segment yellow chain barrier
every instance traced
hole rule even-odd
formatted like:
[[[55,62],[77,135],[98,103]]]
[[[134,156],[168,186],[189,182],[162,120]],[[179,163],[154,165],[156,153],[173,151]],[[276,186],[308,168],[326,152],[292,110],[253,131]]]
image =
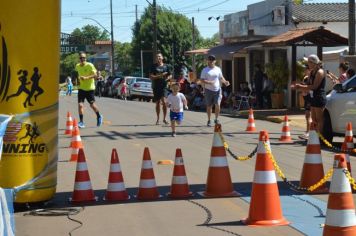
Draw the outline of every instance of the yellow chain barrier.
[[[344,172],[347,178],[352,186],[353,189],[356,190],[356,185],[355,181],[356,182],[354,178],[352,178],[351,173],[346,169],[345,168]]]
[[[349,150],[344,150],[340,148],[333,146],[333,144],[331,143],[326,139],[325,138],[321,133],[317,132],[318,135],[321,140],[326,146],[330,148],[334,151],[336,152],[349,153],[356,153],[356,148]]]
[[[284,181],[288,183],[287,179],[285,176],[285,175],[279,166],[274,157],[267,143],[265,142],[263,143],[267,153],[270,158],[275,169],[277,173]],[[292,187],[296,188],[299,190],[305,190],[311,192],[323,185],[332,175],[333,171],[333,168],[331,168],[323,178],[317,183],[313,185],[306,188],[300,187],[296,187],[294,184]]]
[[[255,149],[250,155],[246,156],[238,156],[233,153],[232,152],[229,148],[229,146],[225,139],[224,138],[221,132],[218,132],[219,135],[222,141],[224,147],[226,151],[228,151],[229,154],[235,159],[241,161],[245,161],[251,159],[257,151],[257,146]]]

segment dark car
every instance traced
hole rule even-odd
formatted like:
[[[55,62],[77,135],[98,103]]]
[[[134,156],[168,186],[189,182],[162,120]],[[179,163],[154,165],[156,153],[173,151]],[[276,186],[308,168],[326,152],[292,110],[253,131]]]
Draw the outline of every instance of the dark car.
[[[115,78],[115,77],[110,76],[107,78],[106,79],[104,83],[103,96],[110,97],[112,97],[112,83]]]

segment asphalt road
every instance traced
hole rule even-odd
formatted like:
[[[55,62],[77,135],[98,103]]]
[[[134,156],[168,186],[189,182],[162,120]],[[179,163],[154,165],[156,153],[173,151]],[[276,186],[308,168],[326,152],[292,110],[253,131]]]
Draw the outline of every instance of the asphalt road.
[[[188,200],[169,200],[165,195],[169,191],[172,178],[173,165],[157,165],[158,160],[174,160],[175,149],[181,147],[190,188],[192,192],[204,191],[208,172],[213,135],[213,127],[206,127],[206,113],[200,112],[186,111],[184,123],[178,128],[176,137],[171,137],[170,126],[155,125],[154,103],[127,101],[107,98],[97,98],[97,104],[105,119],[102,127],[96,127],[96,116],[86,103],[84,120],[87,127],[80,130],[92,185],[99,200],[92,204],[78,207],[79,213],[70,217],[80,222],[73,221],[64,216],[34,216],[24,215],[30,211],[19,211],[15,213],[16,235],[36,236],[41,235],[61,236],[69,234],[91,236],[91,235],[178,236],[202,235],[207,236],[243,235],[287,235],[291,236],[304,235],[321,235],[322,229],[320,225],[325,219],[327,194],[315,195],[302,195],[292,191],[283,183],[279,183],[284,216],[293,224],[289,226],[267,227],[251,227],[243,225],[240,221],[248,216],[249,202],[255,165],[255,159],[244,161],[237,161],[227,155],[231,175],[235,190],[242,193],[242,197],[224,198],[204,198],[196,194]],[[76,96],[68,97],[60,96],[59,139],[58,183],[56,196],[45,206],[64,209],[76,207],[67,202],[73,191],[76,163],[69,162],[71,150],[68,146],[71,139],[64,134],[67,110],[77,117],[77,109]],[[299,181],[304,159],[305,143],[297,140],[297,136],[303,133],[303,128],[290,126],[294,142],[286,144],[278,142],[282,125],[266,121],[255,120],[258,131],[264,129],[269,132],[272,152],[285,175],[292,181]],[[234,117],[221,116],[220,120],[222,124],[223,134],[231,149],[239,156],[245,156],[251,153],[258,143],[258,133],[246,133],[247,120]],[[111,152],[113,148],[117,148],[126,188],[131,196],[130,200],[118,203],[106,202],[102,199],[105,193],[110,165]],[[157,185],[162,198],[154,201],[137,201],[133,195],[137,194],[142,161],[144,147],[149,147]],[[322,153],[325,171],[332,167],[333,153],[323,149]],[[351,165],[356,166],[356,159],[353,155]],[[312,219],[301,222],[308,217]],[[277,181],[282,181],[277,175]]]

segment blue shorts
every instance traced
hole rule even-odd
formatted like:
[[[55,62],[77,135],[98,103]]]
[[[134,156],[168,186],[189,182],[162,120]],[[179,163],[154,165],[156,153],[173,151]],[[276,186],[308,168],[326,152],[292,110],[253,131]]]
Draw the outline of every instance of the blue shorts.
[[[180,122],[183,121],[183,112],[174,112],[170,111],[170,120],[172,121],[176,121]]]

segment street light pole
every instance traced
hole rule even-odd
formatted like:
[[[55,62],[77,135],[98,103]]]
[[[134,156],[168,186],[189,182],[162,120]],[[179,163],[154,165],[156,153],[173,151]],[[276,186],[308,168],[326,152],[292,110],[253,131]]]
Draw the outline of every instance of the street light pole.
[[[152,3],[153,11],[153,60],[155,61],[157,53],[157,11],[156,0],[153,0],[153,5]]]
[[[141,60],[141,76],[143,79],[143,52],[142,48],[140,52]]]
[[[110,0],[111,18],[111,31],[109,32],[101,23],[94,19],[89,17],[85,17],[82,19],[87,19],[91,20],[95,22],[105,31],[109,34],[111,35],[111,56],[110,63],[111,71],[111,75],[114,76],[114,46],[113,41],[114,43],[113,28],[112,10],[112,0]]]
[[[152,7],[152,15],[153,33],[153,61],[157,60],[156,59],[157,51],[157,9],[156,0],[153,0],[153,1],[152,5],[148,0],[145,1]]]
[[[113,23],[113,19],[112,4],[112,0],[110,0],[110,7],[111,23],[111,75],[113,76],[116,74],[114,73],[115,67],[115,62],[114,58],[115,60],[114,53],[114,40]]]

